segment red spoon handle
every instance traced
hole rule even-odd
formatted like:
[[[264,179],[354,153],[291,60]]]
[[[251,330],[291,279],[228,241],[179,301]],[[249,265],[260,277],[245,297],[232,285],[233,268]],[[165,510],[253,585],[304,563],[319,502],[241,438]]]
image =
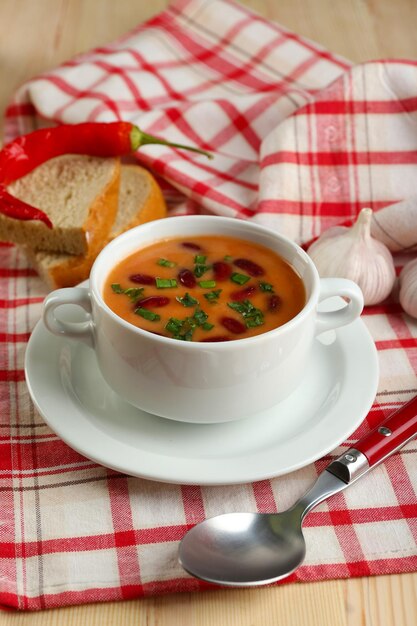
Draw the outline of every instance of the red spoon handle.
[[[388,456],[401,447],[408,441],[417,435],[417,396],[388,417],[385,421],[374,429],[355,444],[354,448],[360,451],[367,457],[370,467],[379,463]]]

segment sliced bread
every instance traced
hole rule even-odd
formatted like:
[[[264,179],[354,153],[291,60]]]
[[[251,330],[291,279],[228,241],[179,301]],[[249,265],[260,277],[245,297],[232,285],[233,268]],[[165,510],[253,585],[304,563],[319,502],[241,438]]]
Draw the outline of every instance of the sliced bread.
[[[145,169],[136,165],[121,165],[121,171],[118,210],[116,218],[109,236],[101,241],[100,250],[110,240],[125,231],[137,225],[166,216],[166,206],[161,190],[152,175]],[[88,278],[93,263],[96,255],[85,255],[75,256],[63,254],[55,254],[43,252],[37,252],[31,249],[26,250],[33,266],[50,289],[73,286]]]
[[[137,165],[121,165],[119,205],[115,220],[111,229],[109,239],[112,239],[137,225],[165,217],[167,213],[165,201],[160,188],[155,179],[149,171]]]
[[[36,250],[43,250],[73,254],[94,254],[98,243],[108,236],[117,212],[120,166],[119,160],[75,155],[65,155],[46,162],[24,177],[9,186],[8,191],[18,198],[44,211],[52,221],[53,229],[48,228],[43,222],[35,220],[23,221],[0,215],[0,240],[27,245]]]

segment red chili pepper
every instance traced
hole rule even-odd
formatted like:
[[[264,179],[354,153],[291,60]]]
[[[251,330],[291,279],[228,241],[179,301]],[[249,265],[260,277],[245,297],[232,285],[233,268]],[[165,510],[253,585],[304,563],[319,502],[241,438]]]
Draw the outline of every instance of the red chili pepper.
[[[6,145],[0,152],[0,213],[12,218],[24,220],[41,220],[51,229],[52,224],[47,215],[42,211],[16,198],[7,192],[6,186],[24,176],[49,159],[65,154],[81,154],[102,157],[111,157],[127,155],[136,152],[140,146],[147,144],[161,144],[188,150],[199,153],[212,159],[212,155],[201,149],[167,141],[145,133],[136,126],[128,122],[121,121],[109,123],[84,123],[72,125],[63,125],[52,128],[38,130],[18,138]]]

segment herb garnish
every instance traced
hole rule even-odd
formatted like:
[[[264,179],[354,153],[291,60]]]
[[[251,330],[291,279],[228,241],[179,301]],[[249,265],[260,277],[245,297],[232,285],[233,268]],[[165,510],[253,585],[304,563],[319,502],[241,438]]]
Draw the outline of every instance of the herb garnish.
[[[172,268],[176,266],[177,264],[176,262],[170,261],[164,258],[160,258],[159,260],[158,258],[157,264],[160,266]]]
[[[139,288],[131,287],[123,289],[119,283],[115,283],[110,285],[114,293],[119,294],[123,294],[128,296],[130,300],[135,302],[142,294],[145,288]]]
[[[228,306],[237,312],[241,314],[244,319],[246,327],[250,328],[258,326],[263,325],[264,321],[264,316],[262,311],[254,306],[249,300],[244,300],[241,302],[227,302]]]
[[[250,280],[250,276],[243,274],[235,272],[233,273],[232,273],[230,277],[232,281],[240,285],[243,285]]]
[[[266,292],[274,293],[274,289],[272,284],[265,282],[261,282],[263,281],[259,282],[259,286],[261,290],[261,291]]]
[[[199,283],[198,283],[200,287],[210,289],[215,287],[216,285],[216,281],[214,280],[207,280],[203,281],[199,281]]]
[[[193,298],[187,291],[183,297],[177,296],[176,299],[179,302],[185,307],[189,307],[194,306],[199,304],[198,300],[194,298]]]
[[[194,331],[196,327],[196,324],[192,322],[192,318],[187,317],[183,320],[179,320],[178,318],[170,318],[170,319],[164,328],[172,334],[174,339],[186,341],[191,341]]]
[[[207,293],[203,294],[206,299],[211,303],[216,303],[222,291],[222,289],[218,289]]]
[[[206,321],[208,316],[205,312],[198,308],[197,308],[193,315],[182,320],[177,318],[170,318],[165,327],[166,330],[173,334],[173,338],[185,341],[191,341],[194,333],[197,327],[201,327],[204,330],[211,330],[214,326]]]
[[[233,257],[229,255],[225,255],[223,260],[226,262],[232,262],[233,258]]]
[[[161,319],[160,315],[153,312],[143,307],[138,307],[134,312],[145,319],[151,321],[158,321]]]
[[[196,264],[194,270],[194,275],[198,278],[200,278],[206,271],[210,269],[210,266],[203,264]]]
[[[179,320],[178,318],[171,317],[168,322],[165,326],[166,330],[167,330],[175,335],[179,333],[181,329],[183,322],[183,320]]]
[[[208,316],[204,311],[200,309],[196,309],[196,310],[193,316],[193,320],[195,320],[196,324],[199,326],[203,325],[206,321],[208,317]]]
[[[165,279],[157,277],[155,280],[157,289],[166,288],[170,288],[177,287],[177,283],[176,279]]]
[[[204,265],[206,261],[207,257],[204,255],[196,255],[194,258],[194,263],[197,264],[202,264]]]

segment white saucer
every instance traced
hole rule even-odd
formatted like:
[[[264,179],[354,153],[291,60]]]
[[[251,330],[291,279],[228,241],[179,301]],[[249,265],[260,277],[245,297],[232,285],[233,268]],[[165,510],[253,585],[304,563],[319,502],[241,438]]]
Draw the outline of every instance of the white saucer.
[[[54,336],[39,321],[31,336],[26,353],[25,372],[30,394],[37,408],[51,429],[75,450],[97,463],[133,476],[173,483],[211,485],[246,483],[285,474],[313,462],[338,446],[359,426],[372,405],[378,385],[378,365],[376,348],[363,322],[358,320],[349,326],[322,335],[315,342],[311,363],[303,383],[288,399],[273,408],[243,420],[212,425],[181,423],[158,417],[134,408],[113,392],[103,380],[93,350],[76,341]]]

